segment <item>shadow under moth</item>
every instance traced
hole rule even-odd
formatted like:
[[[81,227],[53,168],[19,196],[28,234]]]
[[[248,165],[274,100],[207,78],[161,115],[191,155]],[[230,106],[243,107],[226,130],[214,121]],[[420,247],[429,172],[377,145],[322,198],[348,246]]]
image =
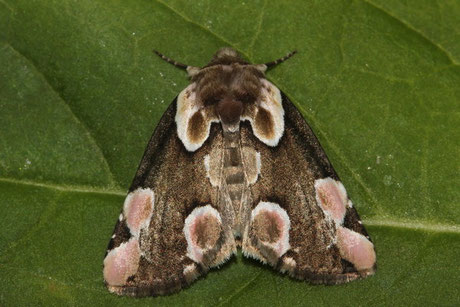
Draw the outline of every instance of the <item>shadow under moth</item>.
[[[296,278],[318,284],[339,284],[372,275],[376,268],[376,257],[373,245],[345,189],[313,132],[291,101],[265,77],[266,70],[289,58],[294,52],[275,61],[264,64],[252,65],[245,61],[232,48],[223,48],[218,51],[204,68],[188,66],[174,61],[158,53],[164,60],[187,71],[192,81],[170,105],[162,117],[148,144],[123,206],[105,257],[103,273],[106,285],[111,292],[121,295],[139,296],[162,295],[178,291],[212,268],[225,263],[240,247],[245,256],[254,258]]]

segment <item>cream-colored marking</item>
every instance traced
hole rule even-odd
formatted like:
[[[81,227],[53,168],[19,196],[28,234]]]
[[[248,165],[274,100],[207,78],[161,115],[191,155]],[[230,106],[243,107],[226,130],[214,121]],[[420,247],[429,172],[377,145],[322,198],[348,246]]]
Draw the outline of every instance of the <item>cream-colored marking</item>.
[[[205,155],[204,160],[204,165],[206,172],[206,176],[209,180],[212,186],[217,188],[220,184],[220,164],[221,160],[220,160],[218,155],[219,151],[214,150],[209,154]]]
[[[201,69],[202,68],[190,66],[187,66],[186,70],[189,76],[192,77],[199,73]]]
[[[265,91],[266,99],[270,101],[266,101],[269,105],[273,105],[273,107],[280,108],[282,109],[282,103],[281,94],[278,88],[269,81],[265,79],[261,79],[262,86]]]
[[[202,261],[203,255],[208,249],[206,248],[202,248],[195,243],[192,237],[194,229],[193,228],[198,219],[203,218],[207,215],[214,217],[222,225],[222,221],[219,212],[210,205],[200,207],[196,208],[189,214],[185,220],[183,231],[187,242],[187,256],[191,259],[198,263]]]
[[[253,130],[255,136],[261,141],[267,145],[272,147],[277,146],[284,132],[284,110],[282,106],[282,100],[281,95],[279,89],[266,79],[261,79],[262,86],[260,98],[256,107],[256,113],[253,118],[249,117],[242,117],[242,120],[249,120]],[[254,118],[256,118],[259,107],[262,107],[270,113],[272,117],[273,121],[274,129],[274,133],[273,137],[266,137],[262,132],[258,130],[254,122]]]
[[[248,258],[253,258],[253,259],[261,261],[263,264],[267,264],[267,260],[261,255],[260,255],[258,251],[250,245],[248,245],[244,247],[243,251],[243,255]]]
[[[261,168],[261,164],[260,153],[255,151],[253,148],[249,147],[243,147],[242,151],[243,155],[244,163],[244,167],[247,180],[250,185],[254,184],[257,180],[260,173]]]
[[[177,109],[175,119],[177,126],[177,130],[178,136],[187,150],[192,152],[200,148],[209,136],[211,124],[215,122],[220,122],[220,119],[210,118],[203,111],[204,107],[203,103],[197,99],[196,92],[196,84],[192,83],[179,94],[177,101]],[[241,120],[249,120],[251,124],[255,136],[264,143],[270,146],[276,146],[279,142],[284,132],[284,110],[282,106],[282,99],[279,89],[266,79],[261,79],[262,87],[259,101],[257,102],[256,111],[261,107],[268,111],[271,115],[273,120],[273,127],[274,135],[270,137],[266,137],[263,132],[258,130],[251,117],[241,117]],[[203,112],[205,127],[206,131],[199,140],[193,141],[189,138],[187,131],[188,131],[189,121],[196,112]],[[191,66],[189,74],[196,73]],[[235,125],[232,129],[238,130],[239,125]],[[258,115],[255,113],[254,118]]]
[[[178,136],[184,145],[187,150],[192,152],[200,148],[209,136],[210,129],[212,122],[218,122],[218,120],[212,120],[208,118],[203,114],[206,127],[206,132],[203,137],[198,140],[194,142],[190,139],[187,132],[190,120],[196,112],[202,112],[204,105],[197,99],[195,89],[197,84],[192,83],[180,93],[177,99],[177,109],[175,119],[177,126],[177,130]]]
[[[190,264],[185,267],[183,271],[183,274],[188,284],[189,283],[190,283],[198,277],[199,275],[196,269],[196,265],[194,264]]]
[[[272,243],[268,242],[262,242],[260,243],[272,249],[276,252],[277,257],[280,257],[290,248],[289,239],[290,219],[286,211],[277,204],[272,202],[265,202],[261,201],[251,213],[251,222],[253,222],[256,216],[264,211],[272,214],[274,213],[281,223],[281,232],[278,240]]]
[[[261,170],[261,156],[260,152],[256,152],[256,167],[258,175],[260,174]]]
[[[121,222],[123,218],[123,214],[120,214],[119,217],[119,221]]]
[[[267,69],[267,65],[263,64],[257,64],[259,65],[255,65],[255,68],[263,73],[265,73]]]
[[[296,266],[296,261],[291,257],[285,257],[281,266],[280,270],[282,273],[287,272],[293,272]]]
[[[284,258],[284,263],[285,263],[290,266],[293,267],[295,267],[296,263],[296,262],[293,258],[289,257],[285,257],[287,258]]]
[[[209,179],[210,177],[210,158],[209,154],[208,154],[204,156],[204,163],[205,169],[207,174],[206,174]]]
[[[349,208],[352,208],[353,206],[353,204],[351,200],[348,200],[348,204],[347,202]]]
[[[116,237],[116,235],[114,233],[111,238],[112,238],[112,239]]]
[[[234,57],[238,57],[238,53],[233,49],[229,47],[224,47],[220,49],[219,49],[217,53],[216,52],[216,56],[220,58],[226,56]]]
[[[183,273],[185,275],[186,275],[195,270],[196,269],[196,265],[195,264],[192,264],[188,265],[184,268]]]
[[[237,253],[236,245],[231,245],[227,244],[227,245],[221,248],[220,252],[216,255],[216,259],[214,261],[210,266],[212,268],[216,267],[219,268],[220,266],[228,261],[232,255],[236,255]]]

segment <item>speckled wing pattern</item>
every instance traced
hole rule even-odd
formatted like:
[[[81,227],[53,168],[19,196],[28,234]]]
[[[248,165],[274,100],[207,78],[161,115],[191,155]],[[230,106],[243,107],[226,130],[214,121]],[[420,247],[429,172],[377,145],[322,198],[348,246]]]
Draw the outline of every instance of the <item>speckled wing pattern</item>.
[[[191,282],[210,268],[230,257],[236,248],[232,235],[228,236],[229,230],[225,231],[225,217],[214,208],[217,203],[217,192],[208,184],[202,184],[206,178],[206,171],[203,165],[204,155],[209,149],[209,143],[203,145],[201,151],[191,154],[187,152],[178,137],[174,120],[177,105],[175,100],[162,117],[147,147],[119,217],[104,260],[104,279],[109,290],[119,295],[142,296],[162,295],[176,292]],[[210,132],[213,145],[218,147],[222,140],[216,124]]]
[[[297,109],[281,91],[265,78],[265,70],[289,58],[293,54],[266,64],[253,65],[246,62],[231,48],[223,48],[216,53],[210,63],[202,68],[186,66],[159,54],[165,61],[186,69],[192,81],[171,104],[161,119],[147,147],[125,201],[105,256],[103,274],[107,288],[115,294],[137,296],[162,295],[179,291],[212,268],[221,265],[241,248],[245,256],[255,258],[295,278],[323,284],[337,284],[372,275],[376,268],[376,257],[373,245],[345,189],[314,134]]]
[[[281,94],[285,116],[285,133],[276,147],[265,146],[255,137],[248,125],[243,125],[241,129],[242,143],[255,149],[261,155],[261,164],[260,179],[251,186],[251,196],[250,205],[253,212],[247,222],[243,250],[244,254],[269,264],[295,278],[321,284],[335,284],[342,283],[373,274],[376,268],[374,247],[370,239],[329,160],[314,134],[304,119],[286,95]]]

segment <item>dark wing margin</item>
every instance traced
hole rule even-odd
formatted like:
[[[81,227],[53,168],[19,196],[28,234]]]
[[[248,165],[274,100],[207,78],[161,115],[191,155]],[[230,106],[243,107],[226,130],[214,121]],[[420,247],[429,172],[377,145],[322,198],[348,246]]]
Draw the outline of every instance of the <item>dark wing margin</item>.
[[[372,275],[376,269],[374,247],[362,223],[339,178],[313,132],[300,113],[285,94],[281,93],[285,124],[284,133],[277,146],[269,147],[259,141],[252,132],[250,125],[245,122],[242,126],[242,142],[252,147],[260,154],[261,160],[260,178],[251,188],[251,214],[247,221],[246,236],[243,240],[243,254],[258,259],[296,278],[320,284],[337,284]]]
[[[222,256],[225,235],[218,207],[217,191],[206,180],[206,172],[203,162],[205,156],[212,146],[219,145],[221,132],[217,125],[213,125],[208,139],[199,150],[192,152],[187,151],[177,135],[177,127],[175,120],[177,97],[163,115],[148,144],[125,201],[104,260],[104,279],[109,290],[119,295],[142,296],[162,295],[175,292],[188,285],[199,276],[206,273],[209,268],[215,265],[216,258],[228,258],[231,254]]]

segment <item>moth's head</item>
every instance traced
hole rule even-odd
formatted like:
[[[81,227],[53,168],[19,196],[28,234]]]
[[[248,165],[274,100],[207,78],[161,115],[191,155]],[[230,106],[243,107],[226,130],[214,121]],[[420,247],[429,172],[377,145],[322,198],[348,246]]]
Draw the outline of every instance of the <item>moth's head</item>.
[[[235,63],[245,65],[249,64],[247,61],[243,60],[241,56],[239,55],[237,51],[232,48],[228,47],[224,47],[224,48],[219,49],[213,56],[210,62],[204,67],[202,68],[205,68],[217,65],[230,65]]]
[[[203,67],[187,66],[186,70],[187,70],[189,77],[192,78],[205,71],[216,66],[231,66],[234,64],[246,66],[250,66],[260,71],[263,75],[267,69],[267,64],[251,64],[243,59],[239,53],[234,49],[230,47],[223,47],[218,50],[213,56],[211,60],[208,64]]]
[[[213,58],[216,59],[227,57],[241,58],[237,51],[230,47],[224,47],[220,49],[214,54]]]

